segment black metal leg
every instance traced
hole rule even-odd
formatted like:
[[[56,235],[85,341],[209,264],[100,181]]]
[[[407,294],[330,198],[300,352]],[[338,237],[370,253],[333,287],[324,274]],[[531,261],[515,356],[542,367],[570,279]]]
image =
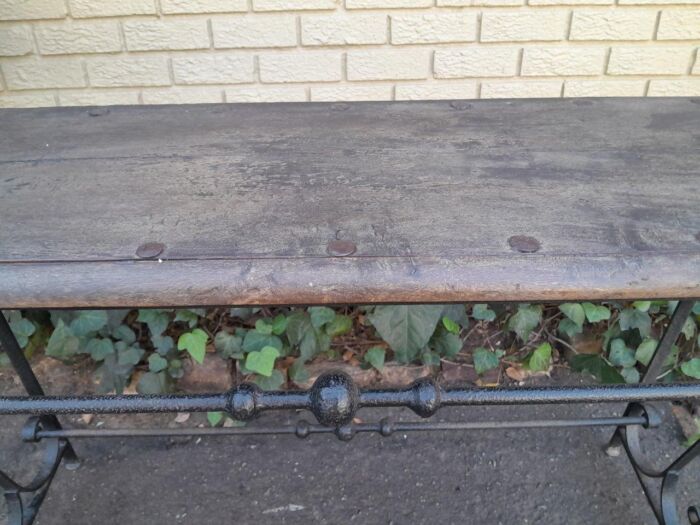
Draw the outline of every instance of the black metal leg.
[[[618,427],[607,447],[607,452],[611,455],[618,455],[621,446],[630,460],[647,499],[661,525],[680,525],[681,521],[676,502],[676,491],[681,470],[700,454],[700,441],[696,443],[665,469],[657,469],[644,458],[639,436],[642,426]],[[693,308],[695,301],[680,301],[650,363],[640,382],[645,383],[652,383],[657,380],[674,345],[680,335],[681,331]],[[659,418],[649,416],[650,408],[635,404],[629,404],[625,410],[624,417],[634,417],[645,413],[650,421]],[[648,483],[648,478],[660,478],[662,483],[658,501],[653,495]],[[700,512],[697,507],[691,506],[686,512],[691,525],[700,525]]]
[[[33,522],[58,467],[62,460],[68,469],[75,469],[79,464],[79,460],[69,441],[64,438],[51,440],[46,450],[39,472],[32,482],[27,485],[20,485],[0,470],[0,486],[4,491],[8,509],[8,524],[13,525],[29,525]],[[30,396],[44,396],[44,392],[21,349],[4,316],[0,313],[0,350],[5,352],[18,375],[25,389]],[[37,418],[31,418],[27,424],[35,429],[56,430],[62,430],[60,423],[55,415],[44,415]],[[31,501],[25,506],[22,500],[22,493],[27,493],[32,495]]]

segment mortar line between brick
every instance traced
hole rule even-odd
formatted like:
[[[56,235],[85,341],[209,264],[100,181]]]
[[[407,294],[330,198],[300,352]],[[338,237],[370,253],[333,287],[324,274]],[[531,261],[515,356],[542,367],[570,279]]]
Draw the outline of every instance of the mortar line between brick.
[[[209,49],[214,49],[214,42],[213,27],[213,23],[211,18],[207,19],[207,29],[209,40]]]

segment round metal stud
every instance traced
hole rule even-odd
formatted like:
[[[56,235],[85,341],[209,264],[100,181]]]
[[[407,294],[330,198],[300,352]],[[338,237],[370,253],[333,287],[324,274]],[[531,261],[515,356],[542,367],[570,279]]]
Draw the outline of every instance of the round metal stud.
[[[253,418],[258,415],[258,398],[262,391],[257,385],[249,383],[245,383],[231,390],[228,395],[227,406],[227,412],[235,419],[245,421]]]
[[[355,432],[352,425],[345,425],[337,427],[336,426],[335,433],[336,436],[339,440],[347,442],[351,440],[355,436]]]
[[[409,406],[416,414],[424,418],[428,418],[435,414],[440,407],[441,403],[440,389],[436,383],[431,378],[421,378],[414,382],[411,388],[413,398]]]
[[[388,437],[392,435],[394,431],[394,426],[392,421],[388,418],[383,418],[380,422],[380,426],[379,430],[380,434],[384,437]]]
[[[297,422],[295,429],[295,434],[297,438],[303,439],[307,438],[310,434],[310,426],[308,422],[304,420],[301,420]]]
[[[451,107],[456,110],[462,111],[468,109],[472,108],[472,104],[469,103],[464,101],[461,101],[457,100],[459,101],[454,101],[450,102],[450,107]]]
[[[328,372],[319,376],[314,383],[310,391],[310,409],[318,421],[325,426],[333,426],[338,427],[350,423],[358,409],[359,401],[359,393],[357,387],[349,376],[342,372]]]
[[[327,246],[327,254],[334,256],[347,256],[351,255],[356,252],[357,247],[353,242],[344,240],[334,240],[329,242]]]
[[[164,244],[157,242],[148,242],[141,245],[137,248],[136,253],[137,257],[144,259],[152,259],[157,257],[162,254],[165,248]]]
[[[530,236],[518,235],[509,237],[508,242],[509,246],[515,251],[522,253],[534,253],[540,250],[541,246],[540,242],[535,238]]]

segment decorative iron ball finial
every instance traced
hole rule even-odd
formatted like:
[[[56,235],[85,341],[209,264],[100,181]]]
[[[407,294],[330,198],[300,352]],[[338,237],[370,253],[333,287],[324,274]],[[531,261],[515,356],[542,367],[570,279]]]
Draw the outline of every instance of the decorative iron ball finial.
[[[424,418],[428,418],[435,414],[440,407],[441,403],[440,389],[436,383],[431,378],[421,378],[414,382],[410,389],[413,395],[413,398],[409,406],[416,414]]]
[[[321,425],[339,427],[351,422],[358,408],[359,400],[359,395],[357,387],[349,376],[342,372],[328,372],[319,376],[314,383],[310,391],[310,409]]]
[[[262,392],[257,385],[249,383],[245,383],[231,390],[229,394],[227,405],[227,411],[234,419],[242,421],[248,420],[257,416],[259,411],[258,403],[258,399]]]

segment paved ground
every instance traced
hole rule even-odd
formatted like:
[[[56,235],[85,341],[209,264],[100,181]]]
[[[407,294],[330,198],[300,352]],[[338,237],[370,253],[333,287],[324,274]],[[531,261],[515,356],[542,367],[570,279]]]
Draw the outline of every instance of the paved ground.
[[[275,523],[298,524],[437,524],[650,524],[655,522],[625,456],[611,459],[600,450],[610,432],[603,429],[555,429],[409,434],[386,438],[362,434],[347,444],[327,435],[315,435],[304,441],[291,437],[204,438],[200,441],[182,439],[82,440],[75,445],[84,462],[78,471],[60,470],[37,521],[39,525],[62,524],[270,524]],[[465,419],[571,417],[583,415],[610,415],[605,406],[587,406],[441,410],[440,418],[447,420]],[[22,418],[4,418],[0,434],[0,463],[29,476],[28,467],[20,462],[32,445],[20,445],[16,438]],[[664,460],[681,451],[679,430],[666,410],[667,430],[654,430],[647,447]],[[685,506],[691,496],[700,504],[700,461],[684,474],[682,502]],[[266,418],[257,424],[280,422],[281,415]],[[396,412],[394,416],[411,417],[408,412]],[[373,420],[375,415],[365,412],[364,419]],[[120,424],[129,425],[129,419],[121,418]]]

